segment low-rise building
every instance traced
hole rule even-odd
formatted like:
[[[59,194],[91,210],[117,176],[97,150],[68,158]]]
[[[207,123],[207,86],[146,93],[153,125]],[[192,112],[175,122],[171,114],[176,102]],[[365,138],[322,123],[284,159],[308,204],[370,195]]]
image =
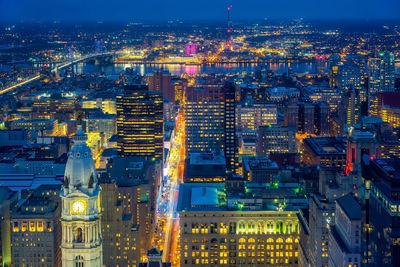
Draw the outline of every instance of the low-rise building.
[[[286,266],[298,266],[299,225],[296,211],[264,204],[262,199],[252,198],[242,198],[231,196],[225,196],[225,184],[207,183],[198,184],[192,183],[181,184],[177,209],[180,216],[180,266],[218,266],[222,265],[233,266],[275,265]]]

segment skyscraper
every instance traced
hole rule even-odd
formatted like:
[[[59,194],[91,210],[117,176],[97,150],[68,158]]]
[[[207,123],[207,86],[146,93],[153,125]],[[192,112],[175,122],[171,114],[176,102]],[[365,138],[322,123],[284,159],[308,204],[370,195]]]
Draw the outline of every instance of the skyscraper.
[[[377,57],[369,59],[369,93],[372,94],[379,92],[393,92],[395,88],[394,84],[395,78],[395,63],[394,54],[387,52],[380,52]]]
[[[224,143],[225,150],[225,154],[227,169],[231,171],[236,172],[238,165],[238,142],[236,132],[236,112],[235,89],[235,85],[231,82],[225,82],[223,88],[225,95],[225,106],[224,119],[225,129],[224,133],[225,145]]]
[[[170,72],[157,70],[152,73],[151,73],[146,76],[146,80],[149,88],[149,91],[154,92],[152,91],[162,92],[165,98],[167,98],[172,101],[174,101],[175,97],[175,89],[173,85],[171,83],[171,76]]]
[[[101,187],[97,183],[97,177],[93,160],[90,148],[86,144],[87,137],[79,125],[77,132],[73,138],[74,144],[70,152],[66,168],[64,182],[60,195],[62,202],[61,220],[62,230],[62,240],[61,244],[62,258],[62,267],[102,266],[102,238],[100,218],[101,207],[100,198]]]
[[[208,153],[220,151],[224,151],[228,170],[236,170],[238,163],[238,147],[236,135],[235,112],[236,108],[235,97],[235,88],[233,84],[228,82],[221,87],[220,85],[205,85],[201,88],[195,87],[191,87],[187,89],[185,107],[186,149],[187,153],[200,153],[204,152]]]
[[[123,157],[128,156],[146,156],[157,159],[163,159],[163,100],[161,92],[149,92],[148,87],[143,85],[135,85],[131,86],[127,86],[123,95],[117,96],[117,123],[118,145],[118,154]]]

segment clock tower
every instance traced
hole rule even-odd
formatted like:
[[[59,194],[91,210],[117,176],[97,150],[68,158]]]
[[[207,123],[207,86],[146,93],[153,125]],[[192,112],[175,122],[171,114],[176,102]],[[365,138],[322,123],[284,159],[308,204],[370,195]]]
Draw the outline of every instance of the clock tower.
[[[73,137],[74,144],[68,155],[68,159],[64,177],[64,183],[60,194],[62,202],[62,212],[61,216],[62,232],[61,253],[62,251],[62,267],[102,267],[102,239],[100,217],[101,210],[100,205],[100,193],[101,189],[97,182],[97,178],[94,163],[90,149],[86,143],[87,138],[80,125],[77,132]]]

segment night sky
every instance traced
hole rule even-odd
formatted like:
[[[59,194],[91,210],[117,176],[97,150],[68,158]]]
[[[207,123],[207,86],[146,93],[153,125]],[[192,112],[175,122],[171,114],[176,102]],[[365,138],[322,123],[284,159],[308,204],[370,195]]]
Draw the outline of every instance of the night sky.
[[[271,0],[230,0],[152,0],[0,0],[0,21],[51,21],[55,20],[64,21],[113,21],[117,22],[145,20],[157,21],[171,19],[198,20],[225,19],[225,7],[232,4],[232,18],[238,20],[245,20],[269,18],[273,19],[294,18],[317,19],[400,19],[400,0]]]

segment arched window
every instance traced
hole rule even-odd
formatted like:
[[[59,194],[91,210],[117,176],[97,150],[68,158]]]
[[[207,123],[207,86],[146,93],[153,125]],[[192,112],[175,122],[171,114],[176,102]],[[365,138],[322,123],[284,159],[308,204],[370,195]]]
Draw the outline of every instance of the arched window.
[[[293,240],[290,238],[288,238],[284,241],[287,243],[293,243]]]
[[[279,238],[275,241],[278,243],[283,243],[283,239],[281,238]]]
[[[250,238],[248,241],[248,243],[255,243],[255,239],[254,238]]]
[[[267,241],[267,243],[273,243],[274,241],[272,238],[268,238]]]
[[[257,227],[257,233],[260,234],[264,233],[264,226],[263,222],[258,222]]]
[[[76,235],[76,240],[78,243],[82,243],[83,241],[82,233],[82,229],[81,228],[77,228]]]
[[[239,243],[245,243],[246,241],[244,238],[240,238],[239,241]]]
[[[83,256],[79,256],[81,255],[77,256],[76,255],[75,262],[75,267],[84,267],[84,260]]]

